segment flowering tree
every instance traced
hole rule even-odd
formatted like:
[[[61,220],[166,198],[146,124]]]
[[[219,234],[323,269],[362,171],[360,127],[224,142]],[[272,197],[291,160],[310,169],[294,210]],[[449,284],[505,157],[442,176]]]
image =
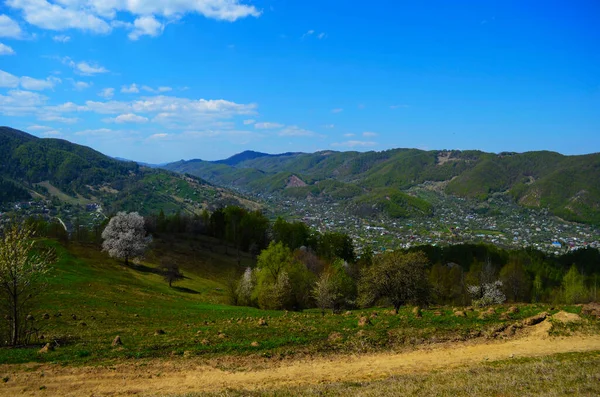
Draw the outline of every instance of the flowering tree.
[[[241,305],[247,306],[251,305],[252,299],[252,295],[256,282],[256,276],[251,268],[247,267],[242,277],[237,286],[236,292],[237,294],[238,304]]]
[[[479,285],[471,285],[467,286],[467,290],[471,297],[475,306],[483,307],[488,306],[494,304],[499,304],[503,303],[507,299],[502,291],[502,282],[498,280],[493,282],[487,283],[483,283]]]
[[[102,233],[103,243],[103,251],[106,251],[112,257],[124,259],[127,266],[129,258],[140,256],[144,253],[151,239],[146,237],[146,233],[144,225],[144,218],[136,212],[128,213],[124,212],[120,212],[109,221],[107,226]]]

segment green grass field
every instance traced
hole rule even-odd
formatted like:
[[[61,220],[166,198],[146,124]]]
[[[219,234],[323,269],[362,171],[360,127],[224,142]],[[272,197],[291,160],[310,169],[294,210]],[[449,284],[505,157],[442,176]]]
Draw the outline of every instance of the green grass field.
[[[317,309],[303,312],[264,311],[254,308],[228,306],[227,280],[240,274],[254,260],[244,254],[238,267],[235,251],[210,238],[190,239],[172,238],[168,240],[157,239],[144,261],[127,267],[121,262],[110,258],[97,247],[73,244],[65,248],[54,241],[43,242],[55,248],[58,259],[49,278],[49,288],[38,300],[37,308],[32,314],[43,338],[30,348],[0,348],[0,363],[49,362],[68,364],[92,364],[124,359],[167,357],[175,355],[214,357],[230,354],[274,358],[335,353],[358,353],[380,351],[398,351],[418,345],[448,341],[456,341],[489,336],[501,324],[514,322],[545,310],[552,312],[562,310],[577,312],[579,307],[550,308],[546,305],[525,305],[507,319],[499,319],[509,306],[498,307],[495,314],[484,320],[478,318],[478,311],[467,312],[467,317],[455,317],[451,307],[433,307],[423,311],[422,318],[415,318],[411,308],[403,308],[397,316],[388,308],[376,308],[339,314],[322,314]],[[170,289],[157,270],[159,263],[165,259],[177,262],[187,278]],[[46,354],[38,354],[39,347],[48,342],[58,345],[56,349]],[[369,317],[371,324],[359,327],[358,320],[362,316]],[[118,334],[124,345],[117,347],[110,346]],[[258,325],[261,317],[268,325]],[[42,318],[47,312],[49,319]]]

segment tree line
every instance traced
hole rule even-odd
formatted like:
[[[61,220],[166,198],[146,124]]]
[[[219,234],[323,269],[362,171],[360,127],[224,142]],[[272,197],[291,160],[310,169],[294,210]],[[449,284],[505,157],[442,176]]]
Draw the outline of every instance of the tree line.
[[[56,221],[29,220],[28,224],[40,235],[54,237],[60,240],[99,243],[112,256],[127,260],[142,254],[151,237],[185,234],[207,235],[225,242],[237,255],[239,265],[241,252],[247,252],[256,258],[256,265],[243,271],[240,277],[229,280],[227,285],[232,304],[254,306],[266,309],[300,310],[315,307],[334,311],[381,304],[397,307],[406,304],[420,304],[484,305],[505,302],[553,302],[577,303],[597,299],[598,276],[600,272],[600,251],[592,248],[580,249],[560,256],[548,255],[534,249],[506,250],[492,245],[474,244],[443,246],[420,246],[409,249],[375,254],[368,246],[357,255],[352,239],[344,233],[314,231],[302,222],[289,222],[281,218],[272,223],[259,211],[252,211],[236,206],[229,206],[212,211],[194,215],[177,213],[166,216],[163,212],[143,218],[138,215],[135,220],[120,222],[121,213],[103,224],[90,229],[77,225],[69,236]],[[176,264],[164,262],[161,267],[169,284],[184,279]],[[110,225],[118,230],[130,228],[139,239],[110,241]]]

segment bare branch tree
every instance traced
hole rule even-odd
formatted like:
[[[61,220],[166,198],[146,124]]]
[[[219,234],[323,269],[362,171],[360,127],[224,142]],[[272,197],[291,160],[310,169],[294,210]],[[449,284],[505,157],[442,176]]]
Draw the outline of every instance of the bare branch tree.
[[[33,230],[28,227],[14,224],[6,228],[0,241],[0,290],[7,312],[5,317],[9,323],[10,335],[10,344],[14,346],[20,343],[25,335],[27,322],[25,320],[32,303],[32,299],[44,288],[44,278],[49,270],[49,265],[54,259],[54,252],[50,250],[38,250],[34,249]]]

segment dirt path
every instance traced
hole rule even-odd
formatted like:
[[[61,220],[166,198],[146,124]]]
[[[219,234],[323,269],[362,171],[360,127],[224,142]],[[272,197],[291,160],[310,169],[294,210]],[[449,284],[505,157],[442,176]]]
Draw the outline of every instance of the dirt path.
[[[533,328],[527,336],[514,340],[480,343],[458,343],[396,354],[375,354],[355,356],[340,356],[307,360],[300,360],[274,364],[264,369],[232,372],[225,371],[196,362],[192,359],[158,360],[142,363],[131,363],[119,364],[112,367],[94,367],[72,368],[55,365],[0,366],[0,375],[10,377],[9,381],[0,385],[0,395],[27,395],[96,396],[181,394],[189,392],[216,391],[226,388],[248,389],[345,381],[371,380],[384,378],[396,374],[431,371],[475,364],[484,361],[506,360],[510,358],[544,356],[556,353],[600,350],[600,335],[551,338],[547,336],[548,323],[544,322]]]

